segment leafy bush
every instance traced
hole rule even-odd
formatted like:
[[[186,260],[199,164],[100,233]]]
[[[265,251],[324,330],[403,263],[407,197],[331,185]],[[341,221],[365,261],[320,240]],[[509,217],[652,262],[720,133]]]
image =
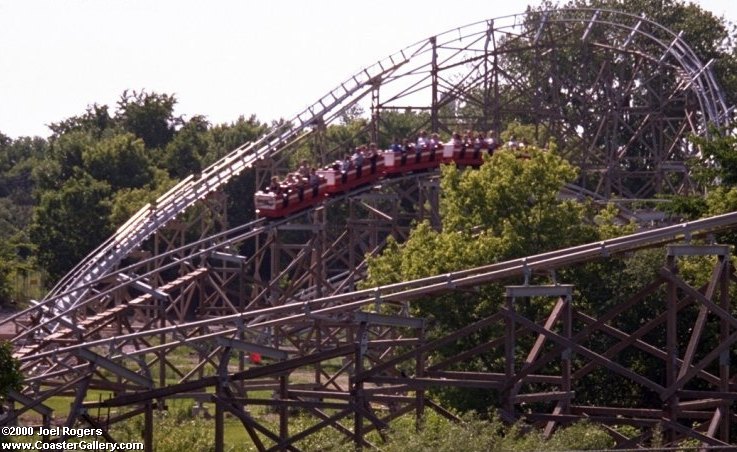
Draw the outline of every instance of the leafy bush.
[[[158,452],[179,452],[187,450],[202,452],[214,451],[214,429],[212,421],[194,417],[183,409],[172,411],[156,412],[154,419],[154,450]],[[113,436],[119,441],[142,441],[144,428],[143,416],[138,416],[133,420],[118,424],[112,432]]]
[[[23,380],[23,377],[19,369],[21,364],[12,356],[12,345],[6,341],[0,341],[0,401],[4,400],[10,390],[19,390]]]
[[[493,416],[489,419],[483,419],[474,413],[463,415],[463,423],[451,422],[433,412],[429,412],[421,429],[416,432],[413,420],[407,417],[396,422],[387,443],[380,448],[388,452],[422,451],[431,450],[438,452],[451,452],[461,449],[465,451],[547,451],[604,449],[614,445],[612,438],[600,427],[584,422],[560,429],[549,439],[545,439],[539,431],[531,430],[521,423],[508,427],[497,417]]]

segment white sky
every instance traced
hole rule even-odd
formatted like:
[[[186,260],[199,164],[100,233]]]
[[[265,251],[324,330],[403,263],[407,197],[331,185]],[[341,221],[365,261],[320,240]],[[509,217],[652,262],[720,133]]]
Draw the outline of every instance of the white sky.
[[[112,109],[125,88],[175,94],[178,100],[176,113],[188,117],[203,113],[212,123],[232,122],[240,115],[256,114],[261,121],[291,117],[360,69],[422,39],[472,22],[524,11],[529,1],[513,0],[367,0],[284,0],[280,2],[233,0],[0,0],[0,132],[14,138],[26,135],[49,136],[46,125],[83,112],[91,103],[108,104]],[[702,7],[737,23],[737,0],[699,0]]]

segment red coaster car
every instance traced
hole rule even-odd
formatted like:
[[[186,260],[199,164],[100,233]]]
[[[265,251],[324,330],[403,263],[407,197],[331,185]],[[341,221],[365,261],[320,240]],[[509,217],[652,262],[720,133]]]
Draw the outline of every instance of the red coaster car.
[[[316,186],[312,186],[305,184],[299,187],[286,187],[278,192],[270,192],[260,191],[255,194],[254,198],[257,216],[269,218],[280,218],[302,210],[318,203],[327,196],[328,183],[324,178],[320,178],[320,183]]]
[[[387,175],[396,175],[416,171],[420,171],[438,167],[443,160],[444,156],[444,152],[442,147],[432,149],[428,148],[421,149],[417,148],[411,148],[407,151],[399,152],[386,151],[383,153],[384,161],[384,170]]]
[[[318,170],[317,174],[322,177],[327,181],[327,193],[341,193],[352,189],[359,186],[371,183],[383,176],[384,172],[384,162],[377,153],[374,156],[364,159],[363,163],[359,166],[352,164],[347,171],[342,171],[338,169],[326,169]],[[335,166],[341,165],[337,162]]]

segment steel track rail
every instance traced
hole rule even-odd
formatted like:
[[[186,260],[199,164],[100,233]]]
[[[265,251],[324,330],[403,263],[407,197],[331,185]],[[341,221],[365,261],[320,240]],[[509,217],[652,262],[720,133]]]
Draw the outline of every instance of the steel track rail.
[[[377,84],[399,81],[404,77],[417,76],[430,77],[417,69],[430,67],[422,60],[418,68],[406,66],[412,61],[421,59],[435,51],[428,40],[422,40],[358,72],[290,120],[286,126],[275,128],[256,142],[244,144],[197,175],[186,178],[154,203],[141,209],[112,236],[84,259],[53,288],[43,300],[55,300],[45,304],[44,320],[55,319],[46,326],[53,330],[61,323],[73,327],[71,320],[58,313],[67,311],[84,299],[91,284],[110,273],[118,263],[145,240],[200,199],[219,189],[235,176],[250,169],[258,160],[275,156],[296,140],[312,131],[315,124],[358,102]],[[489,24],[495,24],[491,32],[514,35],[525,21],[544,17],[538,28],[555,24],[578,23],[623,29],[652,42],[663,53],[649,57],[659,59],[671,58],[688,75],[688,83],[683,89],[689,89],[695,93],[705,115],[701,127],[705,132],[707,123],[724,124],[730,111],[708,65],[703,65],[680,35],[644,17],[610,10],[582,8],[577,9],[538,11],[501,17],[488,21],[482,21],[439,34],[435,38],[441,48],[456,51],[442,61],[459,64],[450,60],[474,49],[462,42],[479,38],[490,32]],[[640,23],[645,23],[650,31],[641,29]]]
[[[75,305],[63,310],[57,310],[53,317],[47,318],[47,322],[62,321],[78,309],[82,309],[114,292],[138,282],[145,282],[157,273],[179,265],[184,261],[188,261],[227,249],[257,235],[266,233],[270,230],[295,221],[321,209],[373,190],[382,185],[400,183],[420,176],[433,177],[437,176],[438,172],[428,172],[383,179],[375,183],[357,187],[346,193],[331,196],[320,203],[309,208],[293,214],[286,218],[275,220],[260,219],[244,224],[140,261],[89,281],[72,290],[82,290],[87,291],[104,280],[119,275],[134,275],[119,283],[111,286],[103,291],[91,294]],[[62,292],[4,319],[0,325],[18,320],[44,308],[47,309],[72,292]],[[11,339],[11,343],[20,343],[30,336],[41,334],[46,325],[40,324],[25,330]],[[152,270],[136,273],[139,269],[144,268],[163,258],[167,258],[183,254],[187,254],[187,258],[174,260],[163,265],[158,265]],[[69,328],[76,329],[76,324],[69,323]]]
[[[24,363],[58,354],[68,353],[85,348],[108,346],[114,343],[158,334],[181,333],[187,330],[212,326],[241,323],[244,328],[253,329],[276,326],[320,316],[331,315],[356,310],[377,302],[405,302],[428,296],[434,296],[464,288],[474,287],[512,277],[524,276],[528,272],[553,270],[564,266],[579,264],[681,240],[689,241],[696,237],[737,228],[737,212],[731,213],[601,241],[460,271],[347,293],[274,307],[190,322],[56,348],[19,359]],[[240,331],[237,326],[207,336],[227,335]],[[256,320],[247,324],[247,319]],[[147,350],[132,353],[143,353]]]

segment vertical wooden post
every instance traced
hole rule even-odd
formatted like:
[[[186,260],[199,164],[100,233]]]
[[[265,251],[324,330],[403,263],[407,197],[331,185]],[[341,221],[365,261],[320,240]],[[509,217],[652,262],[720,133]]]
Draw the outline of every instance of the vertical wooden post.
[[[371,141],[378,144],[379,140],[379,133],[380,111],[381,107],[380,100],[380,92],[381,80],[376,80],[373,85],[371,92],[372,99],[371,106],[371,110],[372,114],[370,131]]]
[[[215,452],[224,452],[224,411],[220,401],[215,399]]]
[[[423,422],[425,399],[425,391],[421,389],[417,389],[416,392],[416,430],[418,431],[423,427]],[[425,363],[425,353],[418,352],[416,358],[416,378],[420,378],[424,377]],[[424,345],[425,333],[424,323],[418,332],[419,340],[418,348]]]
[[[144,438],[144,450],[150,451],[154,451],[153,442],[153,430],[154,426],[153,417],[153,407],[151,402],[147,402],[145,406],[144,417],[144,429],[143,434]]]
[[[284,403],[288,398],[288,374],[284,374],[280,376],[280,401],[282,402],[279,407],[279,414],[280,418],[279,427],[280,450],[287,451],[286,442],[289,436],[288,427],[288,421],[289,407]]]
[[[322,326],[320,320],[315,320],[314,326],[315,330],[315,335],[316,353],[320,353],[322,350]],[[315,364],[315,385],[319,387],[321,385],[322,375],[322,362],[320,361]]]
[[[514,320],[511,316],[515,311],[515,298],[509,294],[505,298],[506,307],[510,314],[510,316],[505,319],[505,377],[507,382],[511,381],[515,373],[515,324]],[[513,391],[510,387],[503,395],[504,401],[504,408],[511,414],[514,412]]]
[[[730,254],[719,255],[719,264],[724,266],[721,276],[720,283],[720,307],[727,312],[731,312],[729,291],[731,266],[730,261]],[[730,351],[727,349],[720,354],[719,361],[719,391],[724,392],[730,392]],[[731,404],[729,400],[723,399],[721,405],[721,418],[720,439],[726,443],[729,443],[730,431],[730,421],[731,417],[730,408]],[[720,318],[720,342],[726,342],[730,334],[730,326],[728,320]]]
[[[354,360],[354,376],[351,390],[353,402],[355,408],[354,415],[354,447],[359,451],[363,449],[363,417],[362,410],[364,407],[363,380],[355,378],[363,372],[363,360],[367,345],[367,322],[361,322],[356,333]]]
[[[570,347],[566,347],[562,352],[562,364],[561,369],[563,382],[562,383],[562,391],[568,393],[572,392],[572,351]],[[566,339],[573,340],[572,329],[572,296],[568,294],[563,297],[564,305],[562,315],[563,319],[563,334]],[[566,398],[561,401],[562,414],[569,414],[570,410],[571,398]]]
[[[678,358],[677,339],[677,290],[676,285],[672,282],[668,282],[667,286],[666,309],[666,351],[667,355],[666,368],[666,387],[669,388],[673,386],[677,380],[678,369],[677,362]],[[672,422],[676,422],[678,409],[678,399],[675,393],[664,401],[664,417]],[[675,256],[668,255],[666,261],[666,267],[675,274],[677,271],[677,265]],[[670,428],[667,437],[668,442],[675,441],[675,432]]]
[[[437,61],[437,38],[434,36],[429,39],[432,49],[431,74],[431,88],[432,92],[431,109],[431,132],[439,132],[439,116],[438,93],[438,73],[439,71]]]

